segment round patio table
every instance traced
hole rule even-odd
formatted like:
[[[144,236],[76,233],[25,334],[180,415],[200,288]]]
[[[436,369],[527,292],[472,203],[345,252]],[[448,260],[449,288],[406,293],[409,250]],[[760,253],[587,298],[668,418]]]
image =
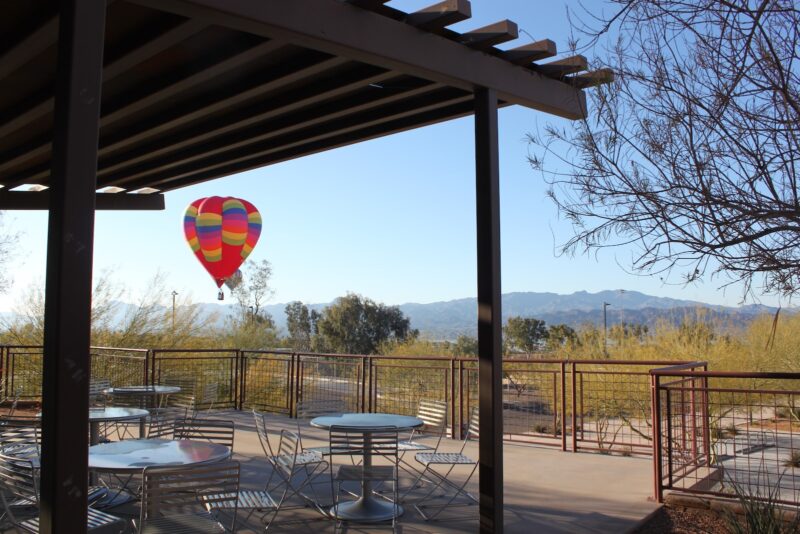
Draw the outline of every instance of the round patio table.
[[[205,441],[183,440],[141,439],[99,444],[89,447],[89,468],[95,471],[104,472],[138,472],[149,466],[182,466],[218,462],[230,458],[231,450],[226,446]]]
[[[310,425],[318,428],[329,429],[333,426],[360,431],[365,434],[365,444],[363,454],[363,465],[368,468],[372,463],[371,447],[369,445],[369,433],[370,429],[393,427],[400,431],[405,431],[420,427],[425,423],[418,417],[391,414],[373,413],[351,413],[339,415],[323,416],[312,419]],[[390,520],[395,516],[395,504],[377,499],[372,495],[372,485],[370,481],[365,480],[361,482],[362,488],[361,496],[355,501],[339,504],[330,511],[337,518],[352,521],[374,522]],[[404,509],[397,504],[398,515],[402,515]]]
[[[99,429],[100,423],[109,422],[119,422],[138,419],[140,420],[140,426],[139,433],[142,438],[145,433],[145,425],[146,419],[149,414],[148,410],[136,408],[109,407],[103,408],[90,408],[89,412],[90,436],[90,445],[95,445],[100,442]],[[41,418],[41,412],[36,416]]]
[[[127,479],[121,483],[120,489],[109,490],[105,497],[98,502],[99,507],[109,508],[134,500],[133,496],[125,491],[127,484],[135,474],[150,466],[183,466],[218,462],[231,458],[232,450],[223,445],[202,441],[182,440],[141,439],[106,443],[90,446],[88,462],[89,469],[95,472],[103,472],[127,475]]]
[[[138,386],[132,386],[114,387],[106,389],[102,392],[107,395],[139,397],[143,408],[147,397],[154,397],[157,401],[154,406],[161,406],[163,397],[181,392],[181,387],[177,386],[153,385],[144,386],[139,384]]]

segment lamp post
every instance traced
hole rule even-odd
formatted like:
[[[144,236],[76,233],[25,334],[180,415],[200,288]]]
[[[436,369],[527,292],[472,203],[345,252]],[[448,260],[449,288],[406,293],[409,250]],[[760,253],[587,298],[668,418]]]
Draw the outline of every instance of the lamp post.
[[[607,345],[607,307],[611,305],[611,304],[603,301],[603,310],[604,332],[604,355],[608,358]]]
[[[174,337],[175,326],[176,310],[176,297],[178,294],[178,292],[173,290],[172,295],[172,333]]]

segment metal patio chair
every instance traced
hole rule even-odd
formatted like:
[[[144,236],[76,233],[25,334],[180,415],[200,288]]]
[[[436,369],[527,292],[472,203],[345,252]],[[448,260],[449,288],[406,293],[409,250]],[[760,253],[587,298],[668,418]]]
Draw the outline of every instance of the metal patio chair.
[[[104,391],[111,388],[111,380],[104,378],[102,379],[91,379],[89,386],[89,401],[90,407],[106,407],[107,405],[108,397]]]
[[[315,480],[327,471],[328,463],[317,454],[306,452],[301,449],[299,436],[292,431],[281,430],[277,449],[273,449],[269,435],[266,416],[254,411],[255,424],[262,449],[272,468],[263,490],[273,503],[272,516],[267,520],[265,515],[264,520],[268,529],[282,509],[288,509],[287,501],[295,496],[304,500],[304,506],[311,506],[324,516],[328,515],[318,496],[314,487]],[[303,474],[302,480],[297,480],[297,474]],[[311,491],[311,495],[306,494],[307,489]]]
[[[408,495],[424,478],[423,470],[403,458],[406,454],[412,452],[417,453],[438,450],[446,431],[448,404],[444,401],[421,400],[418,406],[417,417],[424,422],[423,426],[412,431],[408,438],[398,443],[399,457],[399,467],[412,476],[414,480],[401,499]],[[433,438],[432,442],[428,443],[419,440],[429,436]]]
[[[296,406],[297,422],[297,434],[300,440],[300,446],[302,451],[307,453],[318,454],[320,458],[329,454],[330,446],[305,447],[302,442],[301,421],[309,421],[315,417],[339,415],[346,411],[345,401],[341,399],[331,399],[329,400],[302,400],[298,401]]]
[[[0,454],[23,458],[30,458],[40,456],[41,450],[41,421],[39,418],[22,416],[2,416],[0,419]]]
[[[174,407],[162,407],[151,412],[148,428],[147,439],[164,439],[173,440],[176,422],[187,419],[188,410],[186,408]]]
[[[4,514],[18,532],[24,532],[39,533],[39,528],[38,505],[39,507],[38,466],[31,459],[17,458],[0,455],[0,498],[2,502]],[[123,519],[89,507],[88,512],[87,531],[92,532],[122,533],[126,530],[127,522]],[[97,493],[96,488],[90,488],[90,499]],[[23,519],[22,515],[29,516]]]
[[[478,461],[472,459],[464,454],[467,443],[479,436],[479,415],[478,408],[474,407],[471,411],[468,428],[459,452],[455,453],[439,452],[438,448],[432,452],[417,453],[414,458],[423,466],[422,475],[427,478],[435,481],[432,487],[414,506],[422,518],[427,521],[433,519],[448,506],[477,504],[479,500],[465,489],[478,467]],[[460,485],[450,480],[450,476],[458,466],[471,467],[469,473]],[[433,504],[430,500],[434,493],[439,488],[444,488],[447,501],[443,504]],[[463,497],[466,501],[462,503],[454,503],[458,497]],[[434,509],[433,513],[426,513],[425,509]]]
[[[398,431],[393,427],[377,427],[366,429],[358,429],[350,427],[339,427],[334,425],[329,430],[331,481],[334,514],[340,504],[343,482],[353,482],[392,483],[392,489],[394,512],[391,522],[393,531],[395,533],[399,511],[398,474],[399,476]],[[390,465],[340,465],[334,474],[334,458],[338,456],[363,456],[368,448],[373,458],[381,457],[390,461]],[[334,516],[334,533],[342,522]],[[353,492],[346,491],[350,496]]]
[[[139,534],[186,534],[223,533],[228,531],[213,510],[224,507],[233,510],[229,531],[235,531],[240,480],[240,464],[234,460],[218,463],[176,467],[146,467],[143,471],[142,493],[140,517],[135,526]]]
[[[207,441],[213,443],[227,446],[232,452],[234,447],[235,426],[233,421],[203,419],[195,418],[186,418],[184,419],[175,421],[173,439],[177,440],[184,439],[188,440]]]

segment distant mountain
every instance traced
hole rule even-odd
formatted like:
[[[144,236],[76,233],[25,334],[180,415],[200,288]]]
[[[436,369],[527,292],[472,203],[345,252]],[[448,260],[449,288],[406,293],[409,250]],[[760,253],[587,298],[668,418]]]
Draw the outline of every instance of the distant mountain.
[[[503,319],[513,316],[535,317],[543,320],[548,324],[565,324],[575,327],[587,324],[603,325],[603,303],[608,301],[607,316],[609,325],[621,322],[646,324],[652,328],[660,319],[677,323],[688,316],[695,316],[698,309],[705,309],[709,319],[716,319],[738,326],[744,325],[758,315],[775,312],[775,308],[759,305],[751,305],[740,307],[728,307],[693,301],[654,296],[634,291],[620,290],[609,290],[596,293],[582,291],[567,295],[551,293],[520,292],[504,294],[502,298]],[[425,337],[435,339],[454,339],[460,335],[476,335],[477,311],[476,298],[466,298],[425,304],[415,303],[406,303],[399,306],[405,315],[410,318],[412,327],[418,329]],[[271,314],[279,328],[286,329],[285,303],[266,306],[265,310]],[[322,310],[328,303],[309,304],[312,309]]]
[[[699,309],[705,310],[707,318],[721,321],[732,326],[743,326],[761,314],[775,314],[775,308],[759,305],[732,307],[713,305],[695,301],[653,296],[634,291],[620,290],[609,290],[596,293],[581,291],[566,295],[551,293],[521,292],[510,293],[502,295],[503,321],[512,316],[533,317],[544,320],[548,325],[561,324],[577,327],[586,324],[603,325],[603,303],[608,301],[607,318],[609,326],[622,322],[644,324],[650,327],[663,320],[678,323],[686,317],[694,317]],[[412,327],[418,329],[423,336],[430,339],[452,340],[461,335],[476,336],[477,310],[476,298],[466,298],[425,304],[415,303],[406,303],[399,306],[405,315],[410,318]],[[201,317],[216,316],[216,326],[224,326],[226,318],[235,313],[235,303],[199,303]],[[273,317],[278,328],[285,332],[286,328],[285,303],[265,305],[264,310]],[[114,320],[121,323],[127,313],[132,311],[133,304],[119,303]],[[329,303],[306,304],[310,309],[323,310]],[[13,314],[0,312],[0,319],[9,320],[13,318]],[[791,308],[783,312],[794,313],[795,309]]]

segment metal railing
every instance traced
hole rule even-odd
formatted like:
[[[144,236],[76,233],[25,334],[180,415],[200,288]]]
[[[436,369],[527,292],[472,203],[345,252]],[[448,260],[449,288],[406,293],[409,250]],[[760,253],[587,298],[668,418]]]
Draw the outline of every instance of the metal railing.
[[[758,373],[699,371],[684,365],[651,370],[656,441],[654,445],[654,477],[656,498],[662,502],[666,490],[726,497],[746,496],[753,499],[792,505],[800,505],[800,373]]]
[[[210,383],[217,384],[217,407],[260,410],[294,416],[299,400],[341,400],[349,410],[414,414],[421,399],[446,401],[449,406],[449,430],[452,437],[459,437],[478,396],[478,372],[476,359],[432,356],[401,357],[378,355],[351,355],[296,352],[283,350],[257,351],[233,349],[157,349],[145,350],[93,348],[92,377],[109,378],[113,385],[141,383],[158,384],[176,380],[193,382],[197,391]],[[622,454],[650,454],[652,450],[652,416],[649,369],[684,362],[662,361],[523,359],[510,358],[503,361],[503,406],[505,439],[539,444],[567,450]],[[37,398],[41,392],[41,347],[4,347],[4,369],[10,385],[24,384],[23,398]]]

